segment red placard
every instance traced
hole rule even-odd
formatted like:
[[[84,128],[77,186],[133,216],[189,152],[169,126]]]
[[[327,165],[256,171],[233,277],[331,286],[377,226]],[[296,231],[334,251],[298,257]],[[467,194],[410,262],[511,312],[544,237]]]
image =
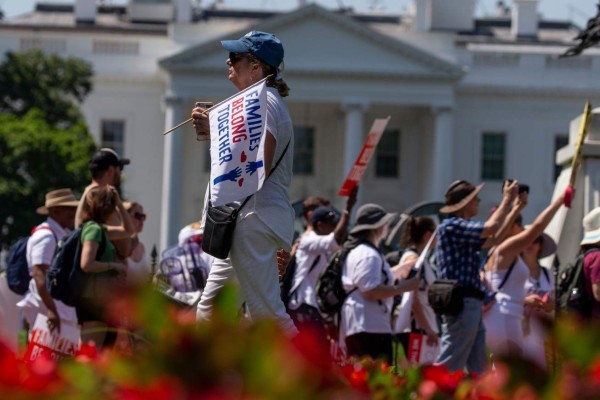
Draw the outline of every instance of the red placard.
[[[390,119],[389,115],[387,118],[379,119],[375,119],[367,137],[364,145],[353,166],[347,176],[342,187],[338,193],[339,196],[348,196],[351,192],[359,183],[381,137]]]

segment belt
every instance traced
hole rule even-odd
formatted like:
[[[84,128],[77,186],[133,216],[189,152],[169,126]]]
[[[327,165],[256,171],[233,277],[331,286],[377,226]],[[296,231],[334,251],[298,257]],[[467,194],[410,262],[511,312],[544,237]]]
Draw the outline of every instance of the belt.
[[[461,289],[461,293],[463,297],[468,297],[475,298],[481,300],[484,298],[485,294],[483,291],[474,288],[468,287],[462,287]]]

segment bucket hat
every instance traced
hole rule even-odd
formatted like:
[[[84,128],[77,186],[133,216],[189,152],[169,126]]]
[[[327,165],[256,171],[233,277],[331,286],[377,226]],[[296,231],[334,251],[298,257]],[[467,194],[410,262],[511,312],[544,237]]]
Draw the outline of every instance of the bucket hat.
[[[439,211],[442,213],[448,214],[456,212],[465,207],[480,191],[484,184],[482,184],[475,186],[464,180],[459,180],[452,183],[448,188],[445,194],[445,206],[441,207]]]
[[[596,207],[585,216],[582,222],[583,226],[584,235],[582,240],[580,244],[581,246],[586,245],[595,244],[600,242],[600,207]]]
[[[350,232],[350,234],[355,234],[362,231],[378,229],[388,223],[393,219],[394,215],[393,213],[387,213],[384,208],[376,204],[370,203],[362,206],[358,209],[356,223]]]
[[[71,189],[65,188],[63,189],[59,189],[48,192],[45,196],[45,202],[44,206],[37,208],[36,212],[41,215],[48,215],[48,208],[61,206],[66,207],[77,207],[79,202],[75,197]]]

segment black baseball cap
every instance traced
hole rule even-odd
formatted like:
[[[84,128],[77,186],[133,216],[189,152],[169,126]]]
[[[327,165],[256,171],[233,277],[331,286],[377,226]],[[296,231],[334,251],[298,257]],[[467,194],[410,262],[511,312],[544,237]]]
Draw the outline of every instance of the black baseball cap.
[[[314,210],[312,216],[311,221],[314,226],[319,222],[326,223],[336,223],[339,221],[340,215],[338,211],[334,208],[330,206],[320,206]]]
[[[91,169],[105,170],[110,166],[116,166],[122,168],[126,165],[130,165],[130,160],[126,158],[120,158],[116,152],[112,149],[108,148],[102,148],[95,153],[92,157],[90,164]]]

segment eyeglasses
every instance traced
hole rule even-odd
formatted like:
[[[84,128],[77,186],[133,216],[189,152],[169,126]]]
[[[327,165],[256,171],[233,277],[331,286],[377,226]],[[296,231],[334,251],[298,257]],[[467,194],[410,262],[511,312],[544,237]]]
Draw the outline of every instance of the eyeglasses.
[[[232,65],[236,64],[239,61],[245,58],[247,58],[248,53],[238,53],[230,52],[229,55],[229,59]]]
[[[140,221],[145,221],[146,219],[146,214],[137,212],[133,214],[133,216],[134,218]]]

